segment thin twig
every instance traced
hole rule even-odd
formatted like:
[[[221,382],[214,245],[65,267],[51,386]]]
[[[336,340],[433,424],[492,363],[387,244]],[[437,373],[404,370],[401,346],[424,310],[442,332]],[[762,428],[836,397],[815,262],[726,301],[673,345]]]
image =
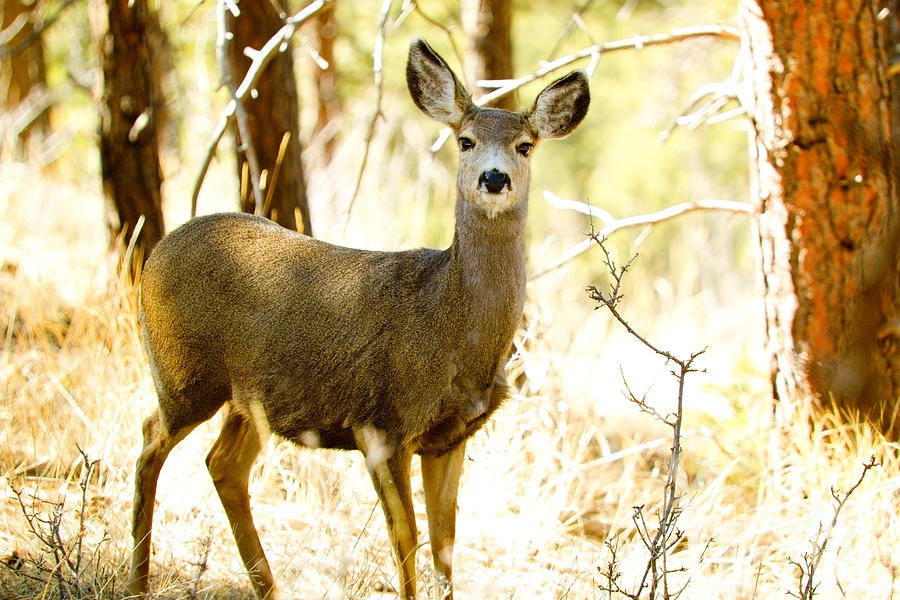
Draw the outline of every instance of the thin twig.
[[[735,41],[740,39],[740,34],[737,28],[721,25],[704,25],[674,29],[668,32],[644,36],[636,36],[620,40],[591,45],[578,51],[548,62],[544,62],[539,68],[519,78],[502,81],[502,85],[493,91],[478,98],[474,103],[478,106],[484,106],[534,81],[583,59],[594,58],[610,52],[634,49],[638,50],[651,46],[669,44],[704,37],[716,37]],[[436,152],[449,136],[446,128],[431,147],[432,152]]]
[[[361,162],[346,212],[345,228],[349,222],[354,204],[360,189],[363,176],[366,168],[377,121],[381,114],[381,104],[383,92],[383,49],[387,19],[393,0],[383,0],[380,11],[376,37],[373,52],[373,65],[375,96],[374,107],[370,118]]]
[[[528,280],[535,280],[563,266],[594,247],[598,238],[603,239],[620,230],[640,226],[651,226],[696,211],[718,211],[736,214],[755,215],[756,211],[752,204],[728,200],[706,199],[681,203],[655,212],[618,219],[612,216],[609,212],[578,201],[562,199],[548,191],[544,191],[544,198],[550,204],[564,209],[577,211],[599,219],[604,223],[600,230],[561,255],[555,260],[530,276]]]
[[[702,86],[693,93],[686,106],[660,136],[660,141],[664,143],[668,140],[676,127],[681,126],[686,126],[691,129],[697,129],[701,124],[713,125],[734,117],[747,113],[749,104],[753,101],[745,97],[747,86],[743,84],[744,67],[747,60],[745,45],[742,41],[741,48],[738,52],[729,75],[726,79],[720,82],[710,83]],[[739,107],[729,110],[722,110],[732,101],[736,101]]]
[[[444,32],[450,45],[453,54],[458,62],[462,63],[462,54],[456,44],[453,35],[459,28],[454,24],[446,24],[446,22],[435,18],[423,11],[419,3],[414,0],[405,0],[402,6],[402,11],[406,12],[410,10],[420,16],[428,23]]]
[[[235,113],[238,129],[238,151],[244,153],[249,170],[251,187],[253,191],[255,203],[255,214],[263,215],[264,199],[260,184],[261,171],[257,155],[250,131],[247,114],[241,98],[237,97],[236,90],[227,54],[227,45],[233,42],[233,34],[228,30],[226,11],[231,12],[233,18],[239,18],[240,12],[234,0],[217,0],[216,12],[217,20],[216,54],[222,74],[223,82],[235,107]]]
[[[63,12],[78,0],[64,0],[63,2],[55,12],[33,28],[21,39],[14,44],[0,43],[0,61],[6,60],[11,57],[25,50],[29,45],[33,43],[52,25],[59,19]],[[6,37],[7,31],[3,30],[0,34]]]
[[[580,23],[583,22],[583,15],[594,1],[595,0],[585,0],[585,2],[573,13],[564,30],[555,43],[549,54],[552,57],[556,55],[565,40]]]
[[[286,43],[301,25],[317,14],[333,0],[315,0],[287,20],[280,30],[273,35],[259,51],[250,52],[251,63],[241,83],[235,91],[234,97],[228,103],[221,113],[208,145],[200,171],[195,181],[191,202],[190,217],[196,216],[197,202],[202,184],[217,147],[236,111],[236,100],[243,100],[250,92],[258,81],[266,67],[276,53],[283,51]]]
[[[812,600],[818,586],[814,579],[815,574],[838,522],[839,515],[852,493],[861,485],[869,470],[881,464],[877,462],[873,454],[868,461],[864,464],[861,472],[855,483],[842,495],[833,487],[830,492],[834,503],[834,510],[832,518],[827,530],[820,524],[814,539],[810,541],[812,545],[812,551],[803,555],[803,564],[791,558],[789,562],[800,569],[797,592],[788,592],[789,595],[802,600]]]
[[[681,510],[678,504],[677,478],[680,467],[683,405],[686,378],[688,374],[697,370],[693,366],[694,362],[706,349],[693,353],[686,359],[682,359],[652,343],[632,328],[618,310],[621,293],[622,280],[636,256],[621,266],[617,265],[604,244],[605,238],[592,231],[590,239],[600,247],[604,255],[604,262],[612,280],[609,292],[603,292],[594,285],[588,288],[591,298],[607,308],[613,316],[630,334],[655,353],[678,366],[671,371],[678,381],[678,388],[675,411],[671,417],[665,418],[648,405],[645,398],[637,399],[625,380],[627,396],[645,412],[654,416],[672,429],[672,443],[658,526],[652,535],[641,506],[636,508],[632,518],[636,529],[649,555],[648,561],[635,592],[626,596],[638,598],[647,586],[650,599],[657,598],[658,586],[662,584],[662,598],[676,598],[684,591],[686,584],[675,592],[670,592],[668,584],[668,574],[685,569],[671,569],[668,565],[668,554],[684,535],[676,526]],[[616,583],[614,591],[622,592]],[[608,586],[606,591],[612,591],[614,586]]]

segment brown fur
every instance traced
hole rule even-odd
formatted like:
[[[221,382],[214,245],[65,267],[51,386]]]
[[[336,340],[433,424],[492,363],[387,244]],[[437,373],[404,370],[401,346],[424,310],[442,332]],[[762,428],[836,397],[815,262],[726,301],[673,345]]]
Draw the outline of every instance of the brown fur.
[[[145,423],[145,447],[137,466],[134,528],[135,547],[129,591],[146,593],[153,501],[159,470],[173,445],[227,404],[227,422],[207,461],[258,596],[274,596],[275,586],[248,509],[247,476],[267,430],[303,445],[362,450],[381,499],[400,572],[402,598],[415,597],[414,555],[417,537],[409,485],[409,462],[413,453],[422,455],[428,514],[436,567],[449,588],[457,485],[465,440],[485,422],[507,395],[503,366],[523,308],[525,288],[524,236],[530,170],[521,145],[567,134],[585,116],[588,94],[584,75],[571,75],[548,86],[528,114],[476,108],[445,62],[420,39],[411,45],[407,77],[414,102],[429,116],[450,125],[475,146],[461,151],[454,242],[448,249],[381,252],[338,247],[286,230],[265,219],[243,214],[222,214],[196,218],[168,235],[151,254],[143,275],[140,317],[160,407]],[[488,193],[479,178],[490,168],[509,175],[509,189]]]

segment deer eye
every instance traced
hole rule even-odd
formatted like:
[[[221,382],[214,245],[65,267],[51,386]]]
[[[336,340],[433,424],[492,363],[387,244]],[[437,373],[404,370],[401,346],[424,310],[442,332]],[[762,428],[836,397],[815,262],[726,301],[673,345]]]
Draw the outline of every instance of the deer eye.
[[[533,147],[533,144],[525,142],[527,143],[522,143],[517,146],[516,149],[517,152],[524,157],[527,157]]]
[[[459,137],[458,141],[461,151],[465,151],[469,150],[475,146],[475,142],[471,139],[467,137]]]

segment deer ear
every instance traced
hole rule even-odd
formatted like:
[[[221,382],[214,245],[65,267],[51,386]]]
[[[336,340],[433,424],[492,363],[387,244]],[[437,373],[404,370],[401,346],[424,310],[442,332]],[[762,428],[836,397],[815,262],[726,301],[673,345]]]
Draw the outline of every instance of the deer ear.
[[[540,138],[556,138],[565,136],[575,129],[583,119],[587,112],[590,101],[590,97],[587,76],[581,71],[574,71],[550,84],[538,95],[533,106],[526,114],[529,122]]]
[[[421,38],[417,38],[411,43],[406,73],[407,83],[412,98],[417,107],[426,115],[432,119],[455,128],[459,127],[465,114],[472,106],[471,97],[444,60]]]

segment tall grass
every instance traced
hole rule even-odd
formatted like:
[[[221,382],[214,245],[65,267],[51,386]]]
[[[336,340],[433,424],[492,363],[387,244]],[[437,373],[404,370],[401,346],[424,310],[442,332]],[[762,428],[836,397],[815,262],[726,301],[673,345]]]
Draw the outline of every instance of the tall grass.
[[[84,598],[121,598],[128,555],[133,465],[140,447],[140,422],[155,401],[134,318],[136,293],[118,274],[104,242],[103,207],[96,190],[54,180],[27,166],[4,164],[0,173],[0,235],[2,239],[0,357],[0,598],[57,598],[61,589],[46,572],[47,551],[27,519],[61,511],[60,538],[69,549],[82,536],[87,567],[80,574]],[[555,374],[564,363],[591,365],[581,346],[562,346],[543,331],[593,327],[597,348],[616,340],[598,312],[590,324],[545,317],[554,310],[533,299],[528,308],[529,327],[520,336],[511,370],[531,376],[470,446],[460,496],[455,581],[460,598],[604,598],[601,574],[613,557],[624,588],[635,583],[648,559],[632,520],[635,505],[652,521],[662,500],[669,441],[665,428],[617,401],[623,384],[615,377],[587,390]],[[763,373],[736,360],[727,376],[695,375],[708,382],[693,389],[685,414],[678,542],[667,559],[689,598],[777,598],[798,590],[804,554],[812,553],[817,534],[827,530],[831,537],[815,575],[818,598],[890,598],[900,593],[900,451],[867,429],[832,418],[812,424],[802,415],[783,433],[771,430]],[[272,439],[255,467],[251,490],[256,520],[278,580],[291,598],[369,598],[393,587],[395,576],[381,513],[361,460],[353,453],[302,450]],[[176,448],[161,474],[152,580],[160,598],[250,598],[251,593],[202,459],[216,434],[216,422],[201,427]],[[655,358],[628,350],[620,361],[632,388],[644,388]],[[845,503],[833,531],[828,528],[836,510],[832,490],[848,490],[871,455],[879,462]],[[79,448],[97,463],[82,501],[83,462]],[[427,543],[418,560],[425,588],[433,584]],[[665,388],[651,395],[662,411],[673,409]],[[627,314],[637,289],[626,289],[622,309]],[[415,499],[421,530],[426,529],[422,497]],[[638,265],[627,286],[642,287]]]

